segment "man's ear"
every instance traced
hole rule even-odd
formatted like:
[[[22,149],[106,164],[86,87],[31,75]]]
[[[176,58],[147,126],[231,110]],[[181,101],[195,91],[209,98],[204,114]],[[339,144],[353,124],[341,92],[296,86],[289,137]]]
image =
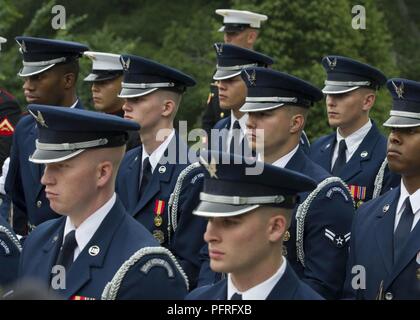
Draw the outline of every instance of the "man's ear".
[[[254,45],[257,39],[258,34],[257,31],[253,30],[252,30],[248,32],[247,42],[252,46]]]
[[[363,104],[362,108],[364,111],[368,111],[372,108],[374,104],[376,99],[376,95],[372,92],[370,92],[365,95],[363,99]]]
[[[291,133],[295,133],[301,130],[303,130],[305,123],[305,117],[301,114],[296,114],[292,116],[290,120],[290,127],[289,132]]]
[[[276,242],[280,240],[283,236],[287,229],[287,220],[285,216],[280,214],[276,214],[271,217],[268,222],[268,237],[269,241],[274,242]]]
[[[103,161],[98,164],[97,169],[97,187],[101,187],[105,186],[112,177],[113,171],[114,170],[113,165],[111,161]]]
[[[176,107],[176,105],[174,101],[170,99],[166,99],[163,101],[163,105],[162,116],[168,117],[172,115],[175,111]]]
[[[64,87],[65,89],[69,89],[75,86],[76,82],[76,77],[74,73],[67,73],[63,75],[64,83]]]

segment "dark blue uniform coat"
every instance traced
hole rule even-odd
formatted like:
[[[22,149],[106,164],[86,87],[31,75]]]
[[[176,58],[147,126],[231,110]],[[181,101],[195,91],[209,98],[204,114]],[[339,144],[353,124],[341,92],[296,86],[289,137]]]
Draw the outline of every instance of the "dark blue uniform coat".
[[[387,140],[379,131],[376,125],[372,121],[372,127],[361,143],[356,151],[343,168],[339,175],[347,184],[362,187],[366,187],[366,195],[361,199],[356,196],[355,199],[356,204],[361,201],[365,202],[371,199],[373,194],[375,178],[386,156]],[[336,140],[336,133],[334,132],[329,135],[319,138],[311,145],[310,152],[310,158],[326,170],[331,173],[331,162]],[[386,166],[381,192],[382,194],[389,190],[398,186],[400,182],[400,176],[393,173]]]
[[[56,291],[67,299],[77,296],[100,299],[105,286],[111,279],[124,262],[130,258],[132,254],[143,247],[158,246],[158,244],[150,233],[140,224],[127,214],[118,197],[116,202],[89,242],[73,263],[66,277],[65,289]],[[57,274],[51,274],[52,269],[56,262],[59,251],[62,244],[63,235],[66,217],[48,221],[38,226],[26,239],[20,262],[19,275],[20,280],[29,279],[37,280],[48,286]],[[156,298],[160,294],[166,298],[171,291],[173,299],[182,299],[186,293],[186,286],[181,291],[179,286],[171,286],[167,278],[163,278],[160,268],[153,268],[137,283],[144,288],[142,295],[138,295],[138,289],[135,296],[131,296],[126,292],[124,299],[139,299]],[[93,256],[88,253],[91,246],[99,246],[99,253]],[[167,259],[165,255],[161,259]]]
[[[11,284],[16,280],[18,272],[19,259],[20,255],[20,249],[17,244],[19,242],[10,227],[8,223],[0,215],[0,287],[7,286]]]
[[[318,295],[315,291],[299,279],[288,263],[285,272],[265,300],[322,300],[322,297]],[[186,300],[227,300],[227,280],[226,278],[213,285],[207,285],[196,289],[186,296]]]
[[[362,299],[376,299],[382,286],[381,299],[420,299],[420,222],[415,227],[411,232],[407,244],[399,260],[394,262],[393,255],[393,247],[394,225],[396,210],[400,194],[399,187],[376,199],[370,201],[359,208],[356,213],[352,228],[352,235],[350,245],[350,251],[346,283],[346,297]],[[355,283],[360,279],[365,278],[366,289],[352,288],[352,278],[356,276]],[[361,266],[365,269],[364,277],[358,267],[351,272],[354,266]]]
[[[140,197],[139,192],[139,177],[142,165],[142,146],[127,152],[120,167],[117,179],[117,192],[127,210],[136,220],[140,222],[152,233],[157,231],[163,233],[164,238],[161,244],[172,252],[179,261],[190,280],[191,287],[195,286],[197,276],[200,265],[198,255],[199,250],[204,244],[203,236],[206,225],[205,219],[191,214],[199,202],[199,194],[202,189],[203,179],[197,176],[186,178],[181,190],[178,206],[177,226],[176,231],[168,233],[168,222],[170,213],[168,209],[169,200],[173,191],[179,175],[190,163],[186,156],[183,160],[177,153],[177,163],[158,164],[153,172],[152,178],[146,188],[145,194]],[[184,141],[177,134],[169,144],[167,151],[172,153],[176,150],[187,152],[188,148]],[[163,221],[161,226],[156,226],[154,220],[159,200],[164,202],[164,209],[161,215]],[[180,159],[185,161],[180,163]],[[173,224],[172,220],[171,229]]]

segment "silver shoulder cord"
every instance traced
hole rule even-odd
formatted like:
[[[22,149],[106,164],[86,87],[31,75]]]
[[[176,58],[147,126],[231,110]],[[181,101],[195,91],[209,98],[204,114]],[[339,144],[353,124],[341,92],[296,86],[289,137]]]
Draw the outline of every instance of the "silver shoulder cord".
[[[177,269],[180,273],[184,280],[187,289],[189,292],[189,281],[187,276],[182,268],[179,263],[171,252],[167,249],[163,247],[144,247],[136,252],[126,261],[122,265],[115,274],[110,282],[107,283],[102,293],[101,298],[103,300],[115,300],[121,285],[121,283],[129,269],[137,262],[142,258],[148,255],[153,254],[162,254],[168,256],[172,261]]]
[[[168,207],[168,243],[170,243],[170,237],[171,233],[176,231],[177,227],[178,215],[178,204],[180,195],[185,177],[193,170],[200,167],[202,165],[198,162],[194,162],[185,168],[179,175],[176,184],[172,193],[169,200]]]
[[[13,234],[10,230],[3,226],[0,226],[0,233],[4,233],[10,239],[20,252],[22,251],[22,247],[19,241]]]
[[[379,170],[375,178],[374,185],[374,189],[372,197],[372,199],[377,198],[381,193],[383,185],[383,182],[385,170],[388,164],[387,158],[385,157],[384,161],[383,161]]]
[[[296,228],[296,243],[297,257],[301,264],[305,267],[304,240],[304,233],[305,221],[306,215],[312,202],[322,190],[326,186],[329,184],[336,183],[336,182],[342,184],[343,186],[348,192],[353,203],[353,208],[355,205],[354,200],[347,185],[343,180],[338,177],[329,177],[324,180],[318,184],[317,188],[312,191],[305,200],[298,206],[296,214],[297,225]]]

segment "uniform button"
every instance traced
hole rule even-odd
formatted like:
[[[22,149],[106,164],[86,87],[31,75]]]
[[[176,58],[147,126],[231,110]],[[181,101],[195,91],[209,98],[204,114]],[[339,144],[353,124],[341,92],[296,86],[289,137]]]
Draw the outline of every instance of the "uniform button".
[[[387,292],[385,295],[385,299],[388,300],[392,300],[393,298],[393,294],[391,292]]]
[[[36,204],[38,208],[41,208],[42,204],[42,201],[40,200],[38,200]]]

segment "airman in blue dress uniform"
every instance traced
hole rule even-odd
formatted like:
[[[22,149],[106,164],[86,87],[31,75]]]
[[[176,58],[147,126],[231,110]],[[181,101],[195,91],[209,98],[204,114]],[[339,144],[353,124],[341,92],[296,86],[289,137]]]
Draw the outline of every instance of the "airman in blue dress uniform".
[[[257,151],[259,159],[276,166],[300,172],[314,179],[318,185],[314,191],[299,193],[299,197],[290,227],[285,235],[283,252],[299,277],[325,298],[334,299],[341,296],[345,277],[351,222],[354,214],[353,201],[345,184],[338,177],[333,177],[308,158],[300,146],[299,140],[307,118],[308,110],[314,103],[322,98],[322,92],[311,84],[288,74],[264,68],[245,68],[242,75],[248,89],[245,103],[240,110],[248,113],[247,129],[248,139],[252,149]],[[205,268],[203,263],[202,276]]]
[[[315,181],[299,173],[260,162],[250,161],[238,156],[209,151],[211,152],[202,155],[201,161],[211,175],[205,181],[203,191],[200,195],[201,202],[194,214],[205,217],[208,221],[205,239],[209,246],[210,266],[213,271],[228,274],[225,278],[214,284],[197,288],[187,296],[187,299],[228,300],[315,300],[323,298],[296,276],[288,259],[282,255],[283,238],[293,217],[293,210],[298,193],[312,191],[316,186]]]
[[[358,209],[353,224],[348,269],[346,281],[346,291],[347,297],[362,299],[383,299],[387,300],[400,299],[420,300],[420,226],[418,222],[420,218],[420,160],[418,155],[420,151],[420,83],[410,80],[396,78],[388,80],[387,85],[393,99],[393,104],[389,119],[383,125],[392,129],[388,139],[387,156],[390,170],[401,175],[402,179],[400,186],[375,199],[368,202]]]
[[[261,53],[229,44],[218,43],[214,44],[217,55],[217,70],[213,77],[214,80],[218,81],[220,107],[231,115],[217,122],[212,131],[214,134],[210,140],[212,144],[208,148],[214,150],[218,150],[224,152],[242,154],[250,154],[246,136],[246,126],[247,114],[243,113],[239,110],[245,102],[246,92],[246,85],[240,76],[242,69],[251,66],[256,66],[267,67],[273,64],[273,59]],[[219,137],[213,136],[219,132]]]
[[[357,207],[367,201],[384,193],[394,187],[398,186],[400,180],[399,176],[389,171],[386,161],[386,139],[380,132],[376,125],[369,117],[369,112],[374,105],[377,91],[387,80],[386,76],[379,70],[367,64],[345,57],[329,55],[323,58],[322,65],[326,71],[327,78],[323,92],[326,96],[326,103],[329,125],[338,129],[333,133],[318,139],[311,145],[310,155],[311,159],[335,176],[339,176],[348,184]]]
[[[128,275],[128,281],[133,287],[123,289],[122,299],[157,299],[161,298],[182,299],[187,292],[187,283],[183,272],[176,261],[168,251],[163,252],[154,238],[145,228],[128,214],[114,191],[117,171],[125,152],[125,146],[128,136],[127,131],[140,129],[138,124],[116,116],[83,110],[41,105],[28,105],[29,111],[36,121],[39,132],[35,151],[29,161],[45,164],[46,168],[41,180],[43,184],[52,209],[63,217],[43,222],[26,239],[20,261],[19,278],[23,287],[25,279],[37,280],[67,299],[81,300],[101,298],[106,285],[110,282],[123,264],[139,250],[144,249],[142,257],[135,272]]]
[[[202,178],[195,176],[203,174],[195,171],[183,179],[184,183],[179,187],[177,200],[174,204],[172,195],[180,173],[191,164],[189,157],[189,148],[174,128],[174,119],[183,94],[187,87],[195,86],[195,80],[189,76],[175,69],[145,58],[131,55],[122,55],[121,61],[124,68],[124,76],[120,97],[125,98],[124,111],[124,117],[140,124],[139,134],[143,145],[128,152],[122,162],[117,179],[117,192],[128,212],[148,229],[162,245],[173,252],[188,276],[191,286],[194,287],[200,264],[198,257],[199,250],[204,244],[203,235],[205,228],[205,220],[197,216],[192,216],[192,211],[199,202],[199,193],[202,187]],[[174,215],[171,209],[173,205],[177,207]]]
[[[17,74],[24,79],[23,88],[27,103],[35,103],[78,108],[82,107],[76,95],[76,83],[79,70],[78,59],[87,48],[85,45],[73,42],[20,36],[15,38],[19,44],[23,59],[23,69]],[[26,235],[30,229],[47,220],[59,217],[50,207],[45,195],[44,188],[40,182],[43,170],[43,165],[31,163],[28,159],[35,149],[35,141],[37,137],[36,126],[33,117],[28,115],[22,118],[17,125],[13,138],[13,145],[10,156],[10,164],[5,185],[6,192],[13,204],[13,227],[17,234]]]

